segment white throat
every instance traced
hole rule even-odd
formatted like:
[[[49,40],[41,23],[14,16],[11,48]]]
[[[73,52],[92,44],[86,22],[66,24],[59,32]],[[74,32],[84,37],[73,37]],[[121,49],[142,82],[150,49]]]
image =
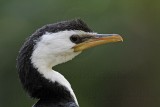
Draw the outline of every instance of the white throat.
[[[57,82],[68,89],[70,93],[73,97],[77,105],[78,105],[78,102],[76,97],[72,89],[70,84],[65,77],[58,72],[53,70],[52,69],[53,66],[63,63],[72,59],[79,54],[81,53],[79,52],[73,52],[73,49],[70,48],[76,45],[69,40],[69,36],[78,32],[81,33],[85,33],[81,31],[61,31],[63,32],[53,33],[54,34],[47,33],[41,37],[34,48],[34,50],[31,57],[31,61],[34,66],[35,67],[37,68],[39,73],[40,73],[47,79],[53,82]],[[63,36],[64,34],[65,36],[65,37]]]

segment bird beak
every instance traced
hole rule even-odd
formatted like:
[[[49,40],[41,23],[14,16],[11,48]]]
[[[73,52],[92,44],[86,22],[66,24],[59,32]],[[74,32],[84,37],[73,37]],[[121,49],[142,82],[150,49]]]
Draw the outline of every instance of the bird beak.
[[[116,42],[120,42],[121,41],[122,43],[123,39],[119,34],[90,34],[86,35],[82,35],[88,37],[88,36],[92,37],[88,39],[81,43],[77,44],[73,47],[75,53],[76,52],[77,52],[85,50],[89,48],[104,44]]]

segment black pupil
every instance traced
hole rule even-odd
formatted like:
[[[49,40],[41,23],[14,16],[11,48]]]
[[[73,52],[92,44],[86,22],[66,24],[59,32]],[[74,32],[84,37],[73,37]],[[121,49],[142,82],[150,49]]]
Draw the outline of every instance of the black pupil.
[[[72,35],[70,38],[73,43],[80,43],[81,41],[81,39],[79,35]]]

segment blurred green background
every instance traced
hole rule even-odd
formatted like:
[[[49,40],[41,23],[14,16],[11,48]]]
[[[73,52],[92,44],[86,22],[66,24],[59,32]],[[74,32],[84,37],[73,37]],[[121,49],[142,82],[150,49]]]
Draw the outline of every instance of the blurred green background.
[[[30,107],[37,101],[30,98],[23,90],[19,81],[16,69],[16,57],[21,46],[26,38],[32,34],[36,29],[46,24],[68,19],[81,18],[96,32],[103,33],[117,33],[122,35],[124,39],[124,43],[116,43],[95,47],[84,52],[73,60],[64,64],[56,66],[54,69],[61,72],[70,82],[75,92],[81,107],[160,107],[160,28],[160,0],[31,0],[0,0],[0,77],[0,107]]]

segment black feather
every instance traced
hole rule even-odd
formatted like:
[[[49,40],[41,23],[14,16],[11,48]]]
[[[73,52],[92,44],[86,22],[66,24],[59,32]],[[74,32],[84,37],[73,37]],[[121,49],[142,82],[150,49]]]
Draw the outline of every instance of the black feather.
[[[42,99],[44,100],[40,100],[32,107],[79,107],[74,103],[76,102],[68,102],[66,101],[56,102],[52,99]]]

